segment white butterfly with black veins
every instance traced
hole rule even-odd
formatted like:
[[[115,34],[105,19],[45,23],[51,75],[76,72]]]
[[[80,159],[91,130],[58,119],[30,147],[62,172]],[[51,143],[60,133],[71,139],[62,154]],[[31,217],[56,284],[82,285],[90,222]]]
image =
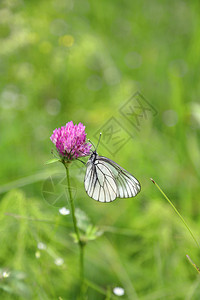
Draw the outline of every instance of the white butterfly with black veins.
[[[131,174],[115,162],[103,156],[99,156],[95,149],[92,153],[86,165],[86,172],[84,182],[85,189],[89,197],[101,202],[111,202],[117,198],[130,198],[136,196],[140,192],[141,188],[139,181]]]

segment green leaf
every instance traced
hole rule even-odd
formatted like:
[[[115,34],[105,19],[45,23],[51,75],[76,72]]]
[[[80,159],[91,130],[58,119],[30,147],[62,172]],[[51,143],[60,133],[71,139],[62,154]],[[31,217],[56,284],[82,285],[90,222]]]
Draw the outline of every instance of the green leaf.
[[[77,234],[75,233],[70,233],[70,235],[73,239],[74,243],[78,243],[78,241]]]
[[[102,235],[104,231],[99,229],[99,228],[93,225],[88,217],[85,212],[78,208],[77,208],[75,212],[75,213],[77,220],[77,224],[78,228],[84,232],[86,234],[82,235],[82,239],[86,240],[84,241],[94,240],[98,237]]]
[[[52,159],[51,159],[45,162],[45,164],[50,164],[60,161],[60,158],[54,158]]]
[[[103,234],[103,230],[99,230],[99,228],[95,226],[92,225],[88,226],[88,227],[86,231],[86,239],[89,240],[93,240],[102,235]]]

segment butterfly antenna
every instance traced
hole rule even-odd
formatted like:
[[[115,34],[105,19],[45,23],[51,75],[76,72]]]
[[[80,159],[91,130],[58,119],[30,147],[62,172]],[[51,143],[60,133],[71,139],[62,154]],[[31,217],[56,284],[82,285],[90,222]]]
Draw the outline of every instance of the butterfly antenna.
[[[88,140],[92,145],[94,148],[95,150],[95,147],[93,143],[89,138]]]
[[[95,149],[95,151],[96,151],[100,142],[101,137],[102,133],[100,131],[100,133],[97,145]]]

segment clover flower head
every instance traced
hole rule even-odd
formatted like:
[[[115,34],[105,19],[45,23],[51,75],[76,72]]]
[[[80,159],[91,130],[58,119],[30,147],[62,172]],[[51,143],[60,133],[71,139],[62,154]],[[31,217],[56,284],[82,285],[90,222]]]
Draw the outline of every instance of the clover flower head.
[[[82,123],[77,124],[79,125],[74,125],[72,121],[71,121],[66,124],[66,125],[54,130],[52,136],[50,137],[51,141],[55,144],[58,152],[60,156],[66,158],[67,160],[71,160],[76,159],[80,157],[86,156],[90,154],[91,144],[86,142],[86,138],[85,127]]]

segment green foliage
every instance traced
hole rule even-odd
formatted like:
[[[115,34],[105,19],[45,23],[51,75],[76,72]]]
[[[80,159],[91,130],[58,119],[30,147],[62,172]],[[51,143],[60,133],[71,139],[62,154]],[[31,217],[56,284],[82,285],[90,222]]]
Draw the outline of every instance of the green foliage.
[[[77,221],[77,225],[79,229],[83,232],[84,232],[84,235],[81,235],[81,239],[86,243],[91,240],[95,240],[95,239],[103,234],[103,230],[101,230],[97,227],[92,224],[85,212],[80,209],[76,209],[75,216],[76,214]]]
[[[81,162],[74,162],[69,166],[79,228],[82,236],[88,242],[85,252],[85,262],[88,300],[113,299],[113,287],[122,286],[126,293],[121,299],[155,300],[160,299],[199,299],[199,275],[186,258],[187,253],[196,265],[200,267],[200,253],[190,236],[177,216],[149,179],[154,178],[177,208],[199,241],[200,215],[199,194],[200,166],[199,137],[200,115],[199,95],[200,43],[200,1],[130,1],[103,1],[69,0],[30,1],[2,0],[0,6],[0,143],[1,147],[0,190],[0,299],[62,299],[77,300],[78,274],[78,247],[71,237],[73,230],[71,215],[61,215],[58,208],[44,197],[43,191],[44,183],[56,174],[65,177],[62,163],[45,165],[50,159],[53,163],[51,152],[53,145],[49,138],[54,129],[71,120],[84,123],[89,138],[95,143],[100,130],[112,116],[127,130],[120,136],[125,139],[128,131],[132,136],[124,146],[116,151],[117,145],[106,147],[103,137],[98,149],[99,153],[114,160],[137,177],[142,185],[141,193],[134,199],[119,199],[109,204],[101,204],[89,198],[84,190],[83,181],[85,168]],[[149,115],[147,119],[141,118],[140,132],[121,114],[120,109],[136,91],[140,91],[157,112],[157,116]]]
[[[54,158],[52,159],[51,159],[45,162],[47,163],[44,164],[51,164],[56,162],[60,162],[60,158]]]

